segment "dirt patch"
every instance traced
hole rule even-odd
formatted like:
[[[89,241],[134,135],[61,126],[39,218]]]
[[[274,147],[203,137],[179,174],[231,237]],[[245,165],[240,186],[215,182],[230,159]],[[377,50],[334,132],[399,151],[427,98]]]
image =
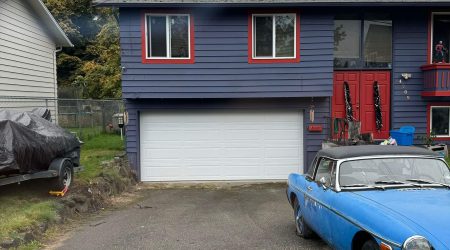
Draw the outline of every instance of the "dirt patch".
[[[76,181],[66,195],[66,196],[58,200],[56,204],[58,215],[56,220],[48,221],[34,226],[17,233],[14,237],[2,240],[0,243],[0,249],[8,249],[17,247],[42,238],[49,227],[71,221],[73,219],[82,215],[99,211],[113,204],[121,201],[118,195],[135,186],[136,180],[130,169],[128,161],[125,154],[121,154],[110,161],[101,162],[101,172],[99,176],[88,181]]]
[[[66,217],[75,214],[98,211],[106,206],[110,203],[110,198],[121,193],[136,183],[135,178],[131,171],[127,160],[125,156],[116,157],[111,161],[102,162],[101,166],[102,170],[99,177],[97,177],[88,182],[78,183],[72,188],[69,195],[61,199],[63,206],[62,212]]]

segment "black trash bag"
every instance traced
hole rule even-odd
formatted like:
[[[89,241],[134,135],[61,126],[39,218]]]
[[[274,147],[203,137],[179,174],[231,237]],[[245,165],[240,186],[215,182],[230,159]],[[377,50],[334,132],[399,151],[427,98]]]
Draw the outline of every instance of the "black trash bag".
[[[346,109],[346,120],[350,122],[355,120],[354,116],[353,115],[353,111],[351,99],[349,86],[348,82],[344,82],[344,93]]]
[[[376,128],[379,133],[383,127],[382,115],[381,104],[379,89],[379,86],[377,81],[375,81],[373,86],[374,92],[374,100],[375,118]]]
[[[8,111],[0,110],[0,175],[11,174],[21,174],[32,173],[45,170],[48,170],[50,163],[55,159],[61,157],[71,157],[74,161],[74,165],[78,167],[79,161],[79,156],[80,144],[76,137],[57,125],[33,113]]]

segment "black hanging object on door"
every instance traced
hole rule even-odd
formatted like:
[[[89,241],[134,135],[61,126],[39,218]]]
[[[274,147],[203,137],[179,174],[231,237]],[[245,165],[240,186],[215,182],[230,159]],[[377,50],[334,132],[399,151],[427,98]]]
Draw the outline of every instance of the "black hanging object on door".
[[[375,118],[376,128],[378,132],[383,128],[382,113],[381,107],[381,103],[379,89],[379,85],[377,81],[374,81],[373,87],[374,93],[374,100]]]
[[[344,93],[346,109],[346,117],[347,121],[353,121],[355,120],[353,116],[353,111],[351,99],[350,92],[350,90],[348,82],[344,82]]]

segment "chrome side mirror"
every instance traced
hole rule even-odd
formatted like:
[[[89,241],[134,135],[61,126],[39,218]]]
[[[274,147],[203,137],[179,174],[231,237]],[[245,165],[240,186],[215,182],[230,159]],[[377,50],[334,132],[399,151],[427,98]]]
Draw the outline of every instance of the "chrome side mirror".
[[[321,177],[319,181],[322,186],[322,187],[324,190],[327,189],[328,182],[326,177],[324,176],[325,177]]]

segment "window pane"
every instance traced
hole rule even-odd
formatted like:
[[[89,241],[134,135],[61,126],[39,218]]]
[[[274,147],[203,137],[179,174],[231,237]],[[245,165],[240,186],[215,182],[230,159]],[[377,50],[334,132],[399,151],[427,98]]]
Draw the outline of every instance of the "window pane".
[[[448,135],[449,133],[449,108],[447,107],[434,107],[431,109],[432,117],[432,128],[431,130],[432,134],[433,134],[437,136],[442,135]]]
[[[360,49],[361,27],[361,20],[335,20],[334,43],[334,66],[338,68],[353,68],[360,67],[359,63],[360,61]]]
[[[325,177],[326,183],[327,183],[326,186],[331,186],[334,178],[332,178],[332,174],[334,170],[333,171],[334,166],[334,162],[328,159],[321,159],[321,160],[317,169],[316,175],[315,177],[315,181],[320,181],[321,178]]]
[[[436,63],[443,63],[441,62],[448,63],[449,61],[449,56],[448,49],[450,45],[450,15],[438,15],[434,14],[433,17],[434,22],[433,25],[433,42],[432,46],[433,54],[433,62]]]
[[[170,16],[171,49],[171,57],[180,58],[189,58],[189,37],[188,16]]]
[[[392,21],[388,20],[364,20],[364,64],[366,68],[391,68],[392,56]]]
[[[149,45],[150,57],[166,57],[167,55],[166,30],[166,17],[164,16],[150,16],[149,19],[150,38],[149,41],[150,41]]]
[[[276,57],[295,57],[295,28],[294,29],[295,21],[295,15],[284,15],[275,17],[276,21]]]
[[[255,57],[272,57],[273,47],[273,27],[272,16],[254,16],[254,43]]]

